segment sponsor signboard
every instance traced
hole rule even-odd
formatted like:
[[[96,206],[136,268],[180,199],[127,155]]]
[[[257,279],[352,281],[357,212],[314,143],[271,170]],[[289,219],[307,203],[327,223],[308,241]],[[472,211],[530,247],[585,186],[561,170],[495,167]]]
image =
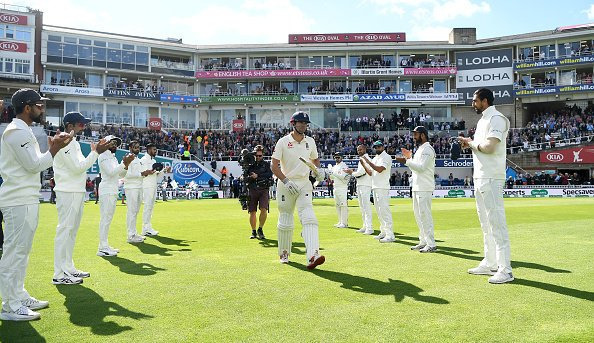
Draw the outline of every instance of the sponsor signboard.
[[[81,87],[74,87],[55,85],[40,85],[40,92],[44,93],[65,94],[83,96],[95,96],[102,97],[104,93],[104,89]]]
[[[243,131],[245,128],[245,120],[241,119],[234,119],[232,122],[232,127],[233,131]]]
[[[201,97],[201,103],[255,103],[272,103],[295,102],[300,102],[300,95],[262,95],[260,96],[219,96]]]
[[[355,69],[351,69],[351,75],[356,76],[397,76],[408,75],[412,76],[419,75],[455,75],[458,70],[454,67],[433,67],[431,68],[373,68]]]
[[[297,69],[274,70],[246,70],[224,71],[196,71],[196,78],[201,79],[242,79],[265,78],[299,77],[306,77],[310,76],[315,77],[351,76],[351,69],[343,69],[327,68],[325,69],[303,69],[295,70]]]
[[[12,25],[26,25],[28,24],[28,20],[27,16],[13,14],[2,12],[0,12],[0,23],[2,23]]]
[[[457,101],[459,98],[459,93],[405,93],[405,101]]]
[[[594,163],[594,145],[590,145],[588,146],[578,147],[559,150],[551,152],[552,151],[540,151],[540,163],[550,163],[573,164],[590,164]]]
[[[159,94],[151,92],[147,92],[138,90],[129,89],[125,90],[109,89],[103,89],[103,96],[105,97],[122,98],[137,99],[154,100],[159,101]]]
[[[194,161],[182,161],[174,163],[172,168],[173,178],[179,185],[184,185],[193,181],[199,186],[203,186],[208,185],[208,181],[211,179],[211,175],[204,170],[201,165]],[[219,181],[215,179],[215,185],[218,185]]]
[[[436,167],[441,168],[473,168],[473,159],[460,159],[456,160],[446,159],[436,159]],[[343,161],[349,168],[356,169],[358,164],[358,159],[344,159]],[[332,160],[321,160],[319,165],[323,168],[327,168],[329,164],[330,165],[334,165],[336,161]],[[396,162],[394,159],[392,163],[392,168],[408,168],[403,164]]]
[[[530,88],[514,90],[514,96],[522,97],[526,96],[545,95],[563,94],[567,93],[580,92],[594,92],[594,84],[579,84],[577,85],[555,86],[544,87],[540,88]]]
[[[190,104],[196,104],[200,102],[199,98],[195,96],[186,96],[171,94],[161,94],[160,97],[160,101],[165,102],[177,103]]]
[[[360,102],[376,102],[397,101],[405,101],[406,99],[405,94],[357,94],[353,96],[353,101]]]
[[[210,199],[214,199],[223,198],[223,191],[211,190],[193,190],[166,188],[165,191],[166,195],[166,199],[171,200],[181,200]],[[162,197],[162,190],[158,189],[156,193],[156,199],[161,201]]]
[[[554,59],[545,60],[516,62],[513,64],[514,70],[522,70],[529,69],[546,68],[564,66],[576,65],[590,63],[594,63],[594,55],[588,55],[586,56],[577,56]]]
[[[476,89],[483,87],[493,90],[495,97],[495,105],[500,104],[511,104],[513,101],[513,85],[512,48],[504,48],[506,49],[484,50],[464,52],[456,52],[457,67],[456,84],[457,91],[462,94],[466,105],[472,104],[472,95]]]
[[[160,131],[162,127],[162,119],[160,118],[149,118],[148,125],[151,130],[153,130]]]
[[[353,101],[353,95],[351,94],[338,94],[316,95],[305,95],[305,94],[300,96],[301,102],[328,102],[345,101],[350,102],[348,101]]]
[[[304,44],[337,43],[354,43],[377,42],[406,42],[406,34],[402,32],[400,33],[347,33],[325,34],[289,34],[289,44]]]
[[[27,52],[27,45],[26,43],[22,43],[9,41],[0,41],[0,49],[1,51],[20,52]]]

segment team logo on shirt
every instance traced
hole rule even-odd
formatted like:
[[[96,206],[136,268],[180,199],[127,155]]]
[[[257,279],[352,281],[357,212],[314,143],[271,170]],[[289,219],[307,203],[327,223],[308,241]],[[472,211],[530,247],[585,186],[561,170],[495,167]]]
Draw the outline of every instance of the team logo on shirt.
[[[287,144],[288,148],[293,148],[293,146],[292,142],[288,142],[288,146]]]

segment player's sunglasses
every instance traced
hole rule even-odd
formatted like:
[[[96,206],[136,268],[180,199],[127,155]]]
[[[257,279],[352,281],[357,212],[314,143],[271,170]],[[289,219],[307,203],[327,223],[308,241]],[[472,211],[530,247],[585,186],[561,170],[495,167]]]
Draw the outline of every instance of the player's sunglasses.
[[[262,157],[264,156],[260,154],[260,155],[256,154],[255,156],[258,157]]]

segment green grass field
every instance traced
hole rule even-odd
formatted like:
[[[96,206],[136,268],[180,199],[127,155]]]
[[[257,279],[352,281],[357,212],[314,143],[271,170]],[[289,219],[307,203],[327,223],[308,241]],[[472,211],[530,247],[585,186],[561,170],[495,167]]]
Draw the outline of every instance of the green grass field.
[[[125,206],[118,205],[110,236],[110,244],[122,250],[116,258],[97,258],[99,206],[88,202],[77,240],[74,258],[77,268],[91,272],[92,277],[79,286],[56,286],[51,284],[53,269],[53,244],[57,214],[53,205],[43,204],[26,280],[27,290],[37,298],[50,301],[50,308],[41,310],[42,320],[22,323],[4,322],[0,323],[0,342],[101,342],[328,342],[459,341],[542,342],[549,341],[594,342],[594,199],[505,199],[510,233],[515,282],[503,285],[488,285],[487,277],[468,275],[466,270],[477,265],[482,258],[482,237],[473,199],[439,199],[432,202],[439,251],[434,254],[421,254],[408,249],[418,240],[410,199],[392,200],[392,208],[397,242],[390,244],[380,244],[370,237],[355,233],[355,229],[334,229],[336,218],[333,200],[315,200],[315,210],[320,223],[320,242],[327,262],[312,273],[305,269],[305,248],[297,225],[290,265],[279,265],[276,244],[276,203],[271,204],[272,209],[265,231],[269,239],[265,241],[249,240],[248,217],[236,200],[206,200],[158,202],[152,222],[161,235],[136,246],[125,243]],[[350,223],[354,228],[362,222],[354,199],[350,204]]]

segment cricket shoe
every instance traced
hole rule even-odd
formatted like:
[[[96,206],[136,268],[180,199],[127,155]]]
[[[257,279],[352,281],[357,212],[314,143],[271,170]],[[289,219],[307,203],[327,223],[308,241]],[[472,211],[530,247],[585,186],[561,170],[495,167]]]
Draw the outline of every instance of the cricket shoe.
[[[363,233],[367,230],[364,228],[360,228],[362,229],[356,230],[356,232],[361,233]]]
[[[435,247],[430,247],[428,245],[418,251],[421,253],[431,253],[436,252],[437,248]]]
[[[384,233],[380,233],[380,234],[374,237],[374,239],[376,239],[380,240],[384,238],[385,238],[386,235]]]
[[[395,241],[395,238],[393,237],[385,237],[381,239],[378,241],[381,243],[390,243]]]
[[[142,234],[142,236],[156,236],[158,235],[158,231],[157,231],[152,228],[147,228],[149,229],[143,229]]]
[[[325,261],[325,256],[316,254],[310,258],[309,263],[307,266],[307,269],[311,270],[324,263]]]
[[[28,321],[35,320],[40,318],[40,314],[31,310],[31,309],[26,306],[22,306],[15,311],[7,311],[3,309],[0,313],[0,320],[9,321]]]
[[[372,229],[368,230],[364,231],[364,233],[362,234],[367,235],[373,235],[374,231],[375,230]]]
[[[477,275],[495,275],[495,274],[497,271],[497,269],[492,269],[485,267],[479,265],[479,266],[474,268],[468,269],[468,273],[470,274]]]
[[[20,301],[22,305],[25,306],[31,310],[37,310],[45,308],[49,306],[49,302],[47,301],[42,301],[37,299],[33,297],[29,297],[28,299]]]
[[[498,271],[497,273],[488,279],[488,282],[494,284],[501,284],[513,281],[515,279],[512,274],[513,273],[506,273],[502,271]]]
[[[116,248],[114,248],[110,246],[109,245],[108,249],[113,252],[118,253],[120,252],[120,250]]]
[[[90,273],[88,272],[83,271],[75,269],[75,271],[71,273],[67,273],[70,275],[76,278],[86,278],[90,277]]]
[[[74,277],[69,275],[65,275],[64,277],[58,279],[54,279],[53,278],[52,283],[56,285],[71,285],[80,284],[84,283],[82,278]]]
[[[425,248],[426,245],[424,244],[418,244],[413,246],[409,249],[414,250],[420,250],[424,248]]]
[[[144,241],[144,237],[137,234],[135,234],[133,235],[128,237],[127,242],[130,243],[142,243]]]
[[[285,250],[280,256],[280,263],[283,264],[287,264],[289,263],[289,259],[288,252]]]
[[[106,249],[102,249],[98,250],[97,255],[97,256],[104,257],[108,257],[117,256],[117,252],[113,251],[108,248]]]

